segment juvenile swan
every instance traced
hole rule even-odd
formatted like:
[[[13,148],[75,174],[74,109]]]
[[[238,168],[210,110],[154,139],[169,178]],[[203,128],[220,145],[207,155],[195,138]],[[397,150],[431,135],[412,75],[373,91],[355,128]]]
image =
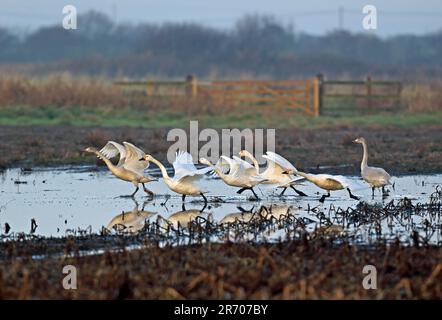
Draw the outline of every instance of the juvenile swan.
[[[124,146],[124,157],[121,158],[121,150],[119,164],[114,165],[104,153],[93,147],[87,147],[83,152],[93,153],[97,155],[97,157],[103,160],[113,175],[122,180],[133,183],[136,189],[129,197],[134,197],[139,189],[138,185],[141,183],[145,192],[151,196],[153,196],[153,192],[145,187],[145,183],[153,181],[157,181],[157,179],[145,174],[144,170],[149,166],[149,162],[140,162],[138,159],[144,155],[143,151],[132,144],[127,142],[123,142]]]
[[[169,189],[182,195],[182,201],[184,202],[186,196],[201,196],[204,200],[205,204],[207,203],[207,199],[204,194],[207,191],[203,191],[200,186],[197,185],[198,180],[202,178],[204,174],[214,169],[211,167],[200,169],[196,169],[193,163],[192,156],[187,152],[180,151],[176,153],[176,158],[173,164],[175,173],[173,178],[169,177],[166,169],[163,164],[150,155],[144,155],[144,157],[138,160],[142,161],[144,160],[149,161],[157,165],[161,171],[165,182]]]
[[[391,184],[391,177],[383,168],[373,167],[368,166],[367,161],[368,163],[368,150],[365,138],[361,137],[354,140],[355,143],[362,144],[363,148],[363,156],[361,164],[361,175],[364,181],[366,181],[372,188],[372,197],[374,194],[375,188],[382,188],[382,193],[385,194],[384,186]]]
[[[295,171],[289,170],[285,172],[288,174],[295,174],[303,177],[317,186],[322,189],[327,191],[327,194],[322,196],[319,201],[322,203],[325,201],[325,198],[330,197],[330,191],[341,190],[346,189],[351,199],[359,200],[359,198],[351,193],[349,181],[343,176],[336,175],[322,174],[309,174],[299,171],[295,169]]]

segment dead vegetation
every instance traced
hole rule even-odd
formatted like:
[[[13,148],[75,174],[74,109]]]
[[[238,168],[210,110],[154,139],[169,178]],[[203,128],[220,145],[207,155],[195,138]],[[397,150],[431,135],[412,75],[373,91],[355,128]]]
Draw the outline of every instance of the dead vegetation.
[[[86,230],[74,232],[66,238],[44,238],[32,235],[17,234],[2,237],[0,244],[0,299],[56,299],[63,298],[86,299],[314,299],[440,299],[442,295],[442,251],[439,243],[431,245],[429,239],[437,233],[441,238],[442,189],[438,186],[425,203],[412,204],[407,198],[381,206],[362,204],[353,209],[330,208],[336,211],[336,220],[331,222],[319,208],[310,208],[309,213],[319,219],[320,225],[311,233],[307,229],[309,221],[289,212],[275,216],[271,208],[261,207],[246,221],[239,219],[226,224],[219,224],[204,218],[197,218],[184,225],[173,226],[155,221],[149,223],[136,235],[118,234],[103,230],[101,235],[94,235]],[[358,238],[349,236],[348,226],[365,226],[376,234],[384,219],[395,219],[399,223],[410,224],[410,216],[423,216],[427,222],[410,229],[409,241],[379,237],[370,245],[358,245]],[[62,285],[62,267],[69,264],[74,265],[78,273],[78,290],[63,290]],[[365,290],[361,284],[365,275],[362,271],[365,265],[374,265],[377,270],[377,290]],[[263,241],[268,233],[283,228],[288,236],[276,242]],[[97,254],[98,250],[104,250],[104,254]],[[223,239],[214,244],[213,239]]]

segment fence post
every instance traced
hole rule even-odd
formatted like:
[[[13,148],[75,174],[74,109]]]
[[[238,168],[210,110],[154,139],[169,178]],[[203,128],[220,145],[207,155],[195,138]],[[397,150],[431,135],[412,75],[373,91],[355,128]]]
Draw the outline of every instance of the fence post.
[[[367,102],[367,106],[370,110],[372,106],[372,81],[370,76],[367,76],[366,79],[366,88]]]
[[[313,101],[314,115],[319,117],[322,113],[322,109],[323,83],[323,76],[324,75],[320,74],[313,79]]]
[[[186,78],[186,95],[189,97],[196,97],[198,93],[198,84],[196,76],[192,75],[188,75]]]

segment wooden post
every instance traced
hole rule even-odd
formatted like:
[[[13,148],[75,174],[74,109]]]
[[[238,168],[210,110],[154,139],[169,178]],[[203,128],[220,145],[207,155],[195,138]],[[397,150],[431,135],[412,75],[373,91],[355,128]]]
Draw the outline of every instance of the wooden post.
[[[367,76],[366,79],[366,88],[367,102],[367,106],[370,110],[372,106],[372,81],[370,76]]]
[[[146,86],[146,95],[149,96],[153,95],[154,93],[154,84],[152,80],[148,80]]]
[[[190,97],[196,97],[198,93],[198,85],[196,76],[192,75],[188,75],[186,78],[186,95]]]
[[[323,76],[321,75],[317,75],[313,80],[313,111],[315,116],[320,116],[322,112],[322,90]]]

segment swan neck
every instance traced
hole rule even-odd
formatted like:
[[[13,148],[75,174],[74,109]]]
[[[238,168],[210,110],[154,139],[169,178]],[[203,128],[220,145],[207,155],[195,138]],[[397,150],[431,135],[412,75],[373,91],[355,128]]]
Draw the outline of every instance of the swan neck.
[[[116,168],[112,162],[105,156],[99,151],[97,150],[93,152],[106,164],[106,166],[113,172]]]
[[[256,158],[250,154],[249,154],[245,156],[252,160],[253,163],[257,173],[259,173],[259,166],[258,162]]]
[[[164,179],[166,180],[170,179],[170,178],[164,165],[159,161],[153,158],[152,157],[150,161],[156,164],[159,168],[162,174]]]
[[[363,170],[363,168],[366,168],[368,164],[367,165],[368,159],[368,153],[367,146],[365,141],[362,142],[363,150],[363,156],[361,164],[361,170]]]
[[[296,174],[302,177],[303,177],[308,180],[313,182],[314,181],[314,177],[306,173],[299,171],[297,171]]]

